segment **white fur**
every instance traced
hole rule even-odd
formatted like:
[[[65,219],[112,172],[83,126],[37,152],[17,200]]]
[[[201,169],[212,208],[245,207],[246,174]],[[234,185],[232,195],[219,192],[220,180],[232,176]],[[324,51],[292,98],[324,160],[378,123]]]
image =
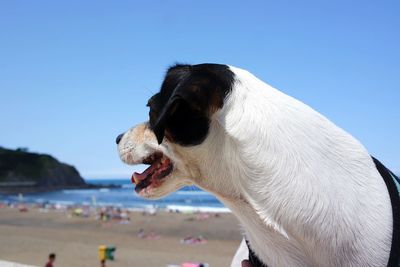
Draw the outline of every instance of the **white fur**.
[[[386,266],[391,245],[392,223],[391,205],[387,189],[368,152],[357,140],[306,105],[265,84],[247,71],[231,67],[236,77],[235,83],[231,93],[226,99],[223,108],[213,115],[208,136],[199,146],[182,147],[165,140],[159,147],[147,124],[142,124],[125,134],[119,145],[122,160],[130,164],[137,163],[152,151],[160,150],[174,162],[175,170],[162,186],[148,192],[143,196],[151,198],[161,197],[184,185],[192,183],[216,195],[238,218],[254,252],[271,267],[284,266]],[[142,133],[134,133],[137,127],[144,127],[147,137],[143,138]]]

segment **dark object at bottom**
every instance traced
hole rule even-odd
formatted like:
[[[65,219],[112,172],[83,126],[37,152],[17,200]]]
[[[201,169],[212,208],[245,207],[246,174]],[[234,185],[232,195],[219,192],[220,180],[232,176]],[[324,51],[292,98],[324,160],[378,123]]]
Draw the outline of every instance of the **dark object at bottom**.
[[[247,239],[245,239],[246,241],[247,246],[249,250],[249,259],[251,266],[252,267],[269,267],[266,264],[262,263],[260,259],[256,256],[254,252],[251,248],[249,244]]]

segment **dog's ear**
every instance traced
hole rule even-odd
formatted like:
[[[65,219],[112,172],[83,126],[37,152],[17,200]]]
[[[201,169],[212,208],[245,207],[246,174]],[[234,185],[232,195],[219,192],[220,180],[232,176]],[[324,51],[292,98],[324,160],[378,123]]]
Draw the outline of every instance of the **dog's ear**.
[[[213,105],[217,104],[214,96],[212,79],[204,74],[194,74],[182,80],[174,89],[171,95],[159,114],[152,128],[157,138],[158,143],[161,143],[165,135],[174,142],[183,145],[195,145],[201,143],[208,133],[210,119],[209,118]]]
[[[177,65],[169,69],[165,78],[160,92],[153,97],[150,101],[150,125],[156,136],[160,145],[165,136],[171,141],[186,146],[200,144],[206,137],[209,130],[211,118],[215,111],[219,109],[223,106],[224,99],[231,89],[234,81],[234,75],[227,65],[211,64],[202,64],[198,65]]]

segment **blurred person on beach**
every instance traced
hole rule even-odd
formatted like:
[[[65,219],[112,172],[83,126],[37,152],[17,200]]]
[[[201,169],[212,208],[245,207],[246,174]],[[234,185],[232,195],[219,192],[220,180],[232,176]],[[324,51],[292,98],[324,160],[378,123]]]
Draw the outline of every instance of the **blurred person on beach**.
[[[56,257],[55,253],[51,253],[49,256],[49,259],[45,266],[46,267],[54,267],[53,263],[54,263]]]

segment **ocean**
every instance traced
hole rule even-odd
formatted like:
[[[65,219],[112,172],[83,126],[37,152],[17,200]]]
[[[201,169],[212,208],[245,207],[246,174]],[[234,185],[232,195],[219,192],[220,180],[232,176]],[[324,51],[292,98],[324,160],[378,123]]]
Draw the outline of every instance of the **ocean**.
[[[109,206],[136,209],[145,209],[154,208],[187,211],[230,212],[226,207],[211,194],[193,186],[183,188],[175,192],[168,196],[158,200],[147,200],[140,197],[135,193],[134,188],[129,179],[105,179],[93,180],[85,180],[89,183],[105,186],[111,184],[120,185],[120,188],[110,188],[62,190],[49,192],[35,193],[28,193],[21,195],[0,196],[0,201],[35,203],[41,204],[44,203],[64,205],[79,205],[102,206]]]

